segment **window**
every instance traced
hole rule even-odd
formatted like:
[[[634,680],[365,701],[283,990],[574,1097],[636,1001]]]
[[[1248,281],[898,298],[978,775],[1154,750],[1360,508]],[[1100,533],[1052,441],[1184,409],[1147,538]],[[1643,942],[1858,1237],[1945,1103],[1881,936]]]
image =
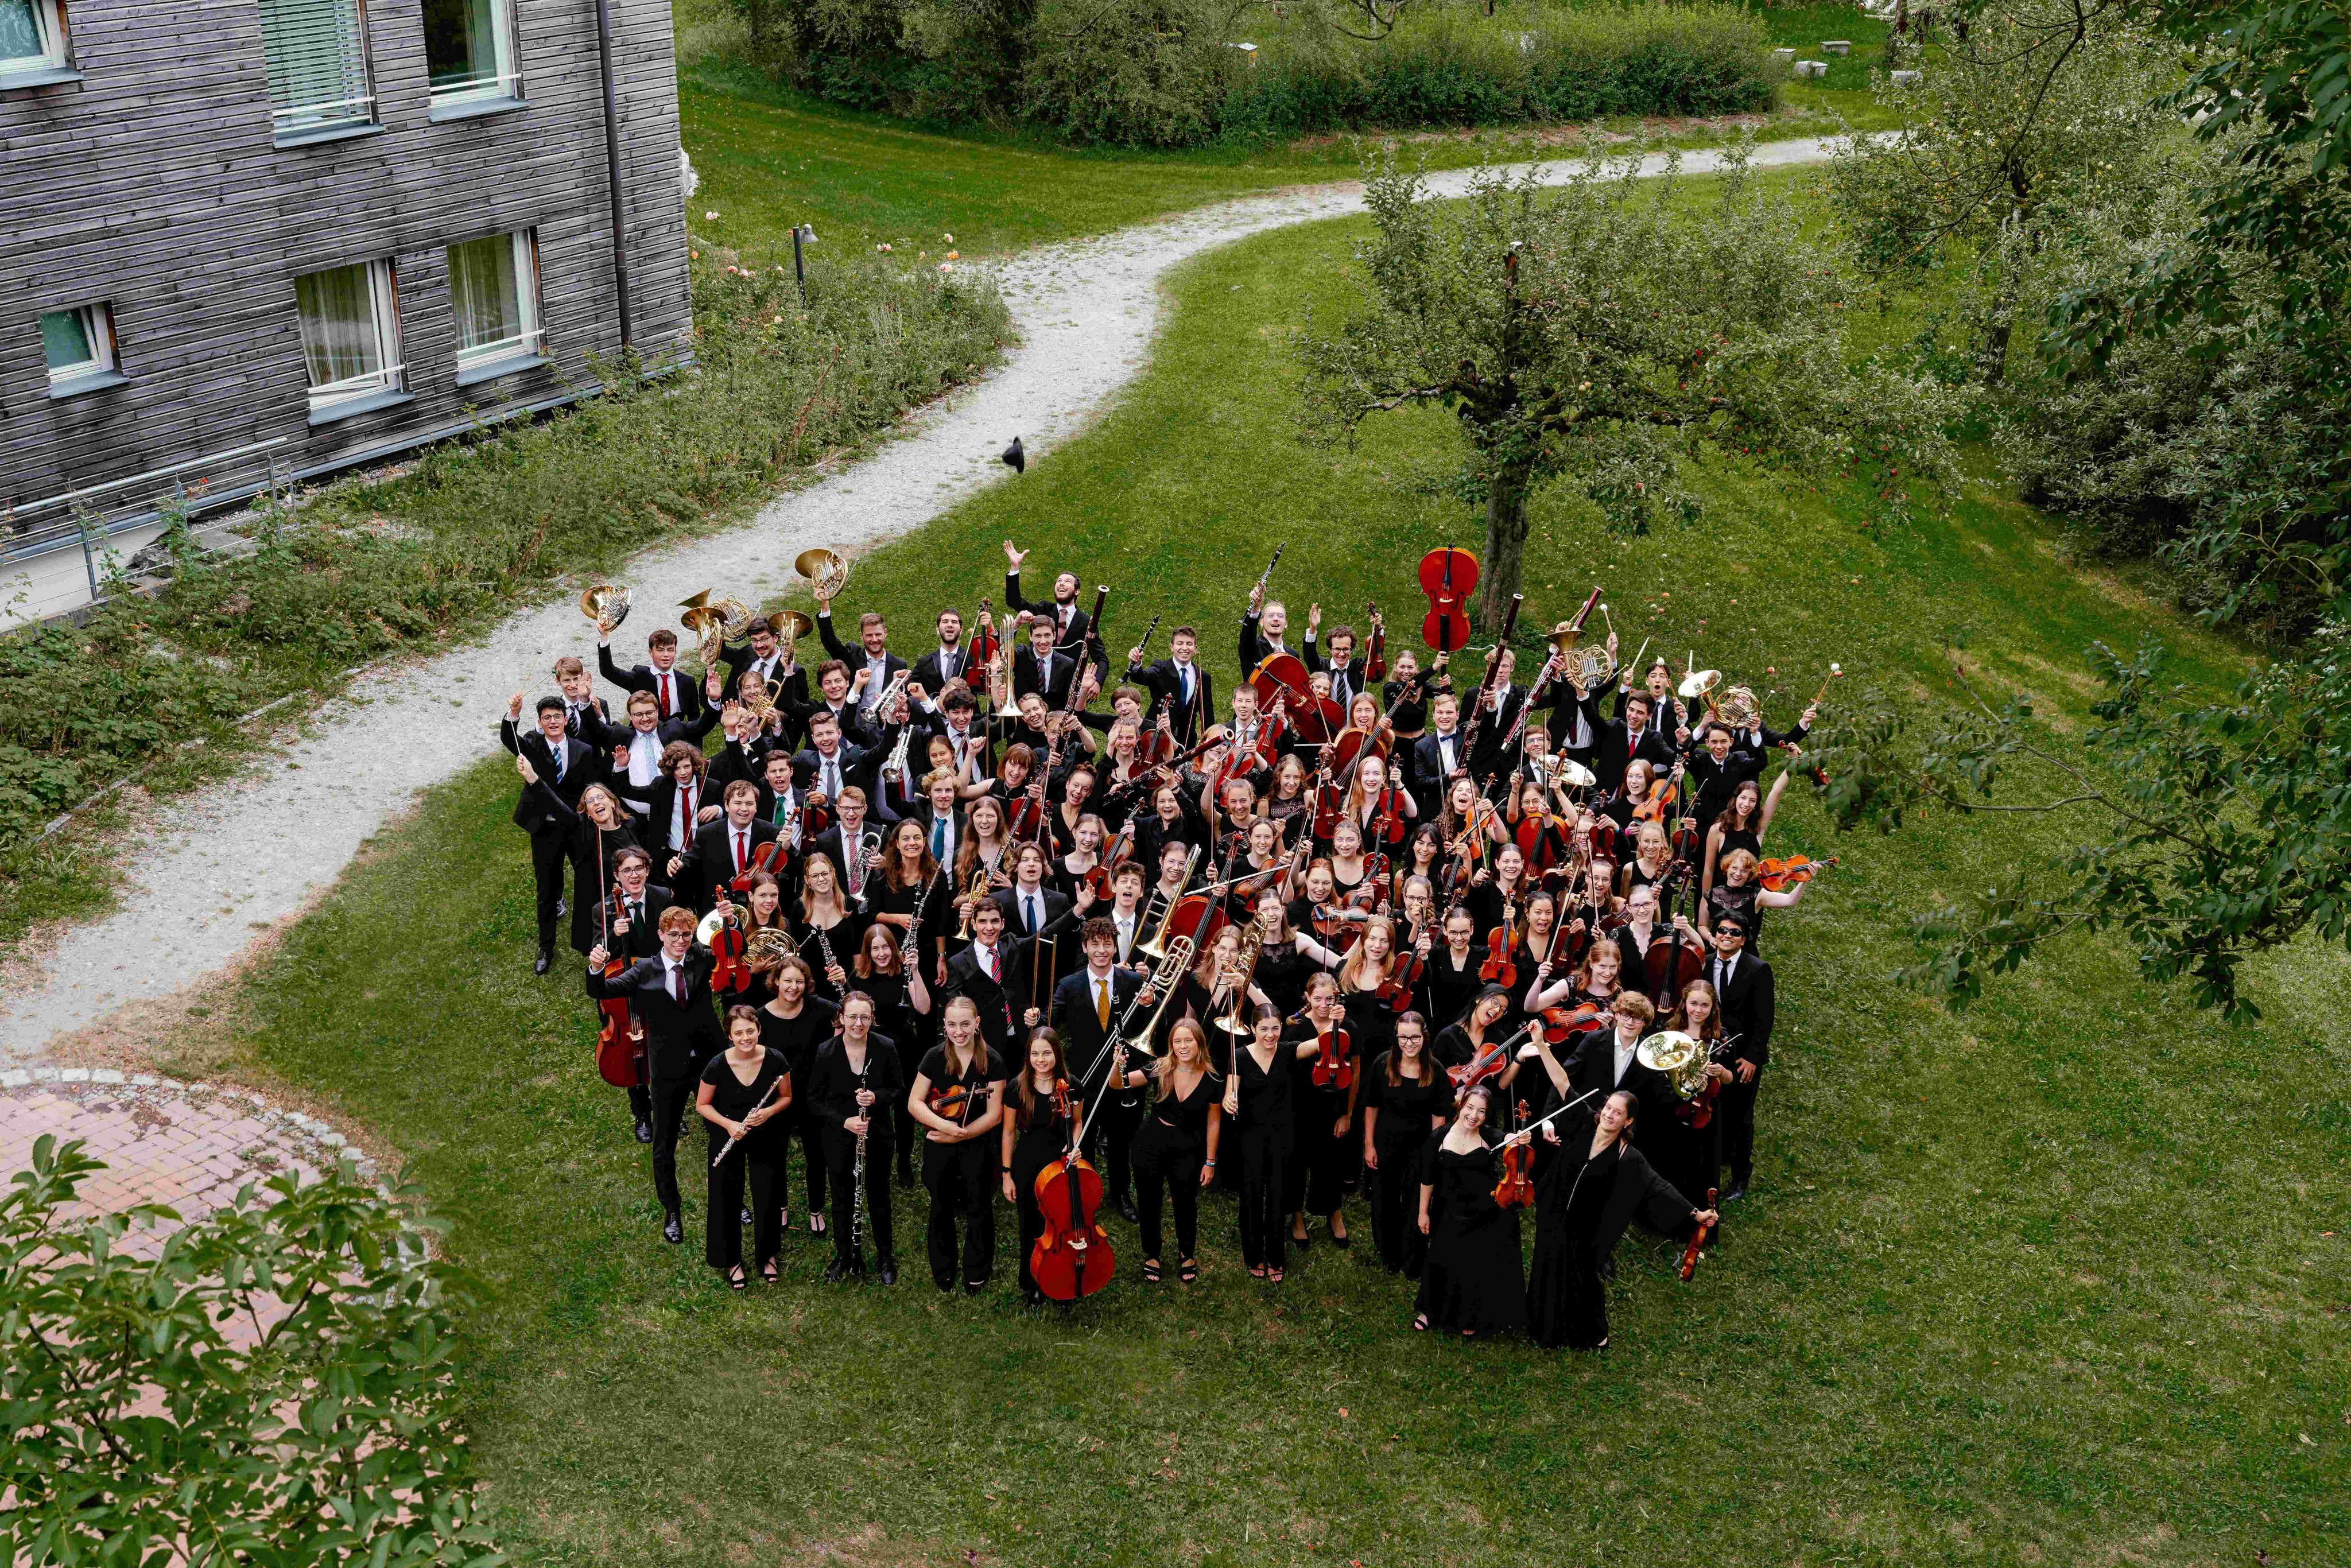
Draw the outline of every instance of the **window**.
[[[43,314],[39,321],[51,394],[60,396],[117,383],[115,342],[110,309],[101,303]]]
[[[396,392],[402,384],[394,281],[390,261],[375,261],[325,270],[296,278],[296,288],[313,418],[333,411],[356,412],[356,403],[377,406],[384,394]]]
[[[369,78],[361,0],[258,0],[274,131],[279,141],[304,140],[371,127],[374,120],[374,100]]]
[[[537,355],[540,348],[534,238],[528,232],[490,236],[447,249],[451,293],[457,334],[457,364],[460,374],[501,361]]]
[[[46,77],[63,70],[66,63],[65,37],[57,0],[0,0],[0,86],[13,85],[13,78],[30,76]]]
[[[469,100],[519,98],[518,76],[515,68],[512,13],[507,0],[422,0],[423,23],[431,95],[434,107]]]

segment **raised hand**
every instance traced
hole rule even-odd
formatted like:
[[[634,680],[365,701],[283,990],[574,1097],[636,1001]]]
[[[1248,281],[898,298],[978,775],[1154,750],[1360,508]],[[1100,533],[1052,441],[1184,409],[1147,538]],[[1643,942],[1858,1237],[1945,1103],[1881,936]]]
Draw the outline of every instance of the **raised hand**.
[[[1017,572],[1022,569],[1028,551],[1017,549],[1010,539],[1007,539],[1001,544],[1004,553],[1012,570]]]

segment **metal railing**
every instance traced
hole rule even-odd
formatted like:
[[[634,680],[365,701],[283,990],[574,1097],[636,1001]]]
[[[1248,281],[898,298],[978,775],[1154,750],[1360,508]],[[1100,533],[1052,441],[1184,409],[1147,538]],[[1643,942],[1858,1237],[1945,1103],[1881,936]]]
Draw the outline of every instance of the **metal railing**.
[[[184,499],[186,493],[181,476],[196,469],[211,467],[268,453],[269,490],[279,488],[279,465],[274,450],[288,444],[289,437],[277,437],[155,468],[126,477],[79,487],[28,503],[0,507],[0,563],[47,553],[77,535],[82,549],[92,604],[100,601],[99,584],[95,566],[95,540],[143,525],[153,517],[153,508],[105,521],[93,513],[90,503],[98,497],[126,489],[167,480],[174,496]],[[59,507],[68,510],[67,522],[41,532],[15,538],[15,530],[23,517]]]

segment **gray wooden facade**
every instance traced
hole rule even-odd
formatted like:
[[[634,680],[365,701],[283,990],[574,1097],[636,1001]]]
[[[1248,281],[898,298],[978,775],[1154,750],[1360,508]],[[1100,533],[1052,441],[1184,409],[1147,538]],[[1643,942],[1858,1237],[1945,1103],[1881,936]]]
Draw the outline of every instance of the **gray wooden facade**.
[[[465,429],[476,418],[552,405],[593,382],[589,358],[622,348],[596,0],[511,0],[521,105],[454,118],[432,111],[419,0],[367,0],[366,26],[376,127],[368,133],[281,147],[274,133],[257,0],[65,0],[73,80],[0,89],[0,551],[22,550],[69,520],[62,507],[10,517],[43,498],[193,461],[176,476],[214,497],[252,489],[268,472],[316,475]],[[691,330],[669,0],[609,0],[634,346],[650,360],[683,353]],[[312,421],[294,286],[298,275],[387,257],[395,267],[403,402],[323,423]],[[460,385],[444,247],[487,235],[535,230],[544,364]],[[39,327],[42,313],[102,302],[112,310],[121,380],[73,396],[52,395]],[[163,488],[141,486],[116,492],[92,509],[120,518]],[[268,453],[214,462],[215,455],[274,442]]]

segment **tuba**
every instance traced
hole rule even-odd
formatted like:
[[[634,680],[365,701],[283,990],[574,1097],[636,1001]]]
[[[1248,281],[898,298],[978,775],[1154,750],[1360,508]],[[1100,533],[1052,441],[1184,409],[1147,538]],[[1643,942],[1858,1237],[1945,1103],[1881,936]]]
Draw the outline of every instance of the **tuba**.
[[[1677,1030],[1666,1030],[1646,1037],[1635,1049],[1637,1061],[1667,1076],[1677,1096],[1688,1101],[1705,1089],[1710,1055],[1705,1044],[1691,1035]]]
[[[631,607],[631,592],[624,587],[599,582],[582,591],[578,602],[581,614],[595,623],[601,632],[608,633],[616,629],[626,620]]]
[[[836,598],[850,578],[850,565],[846,559],[831,549],[815,548],[802,552],[795,560],[795,571],[810,581],[814,596],[820,604]]]
[[[705,589],[681,601],[680,623],[701,637],[699,655],[705,669],[715,666],[718,653],[726,643],[737,641],[747,633],[756,613],[741,601],[727,597],[714,597],[715,590]]]

